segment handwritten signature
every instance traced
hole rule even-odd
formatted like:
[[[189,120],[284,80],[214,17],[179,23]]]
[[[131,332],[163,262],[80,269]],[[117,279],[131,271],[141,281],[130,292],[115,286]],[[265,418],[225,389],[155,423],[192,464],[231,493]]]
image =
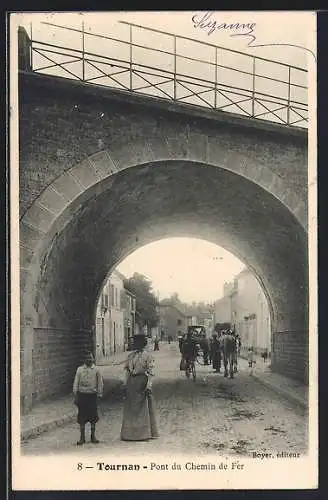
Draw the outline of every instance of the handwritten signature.
[[[256,43],[256,22],[241,23],[237,22],[232,23],[220,22],[213,18],[213,12],[203,12],[200,14],[195,14],[191,17],[194,28],[201,29],[208,33],[208,37],[217,31],[229,31],[231,37],[248,37],[249,39],[247,46],[253,48],[257,47],[278,46],[285,46],[297,48],[304,50],[311,54],[316,61],[316,55],[309,49],[302,46],[291,44],[278,43],[260,44]]]

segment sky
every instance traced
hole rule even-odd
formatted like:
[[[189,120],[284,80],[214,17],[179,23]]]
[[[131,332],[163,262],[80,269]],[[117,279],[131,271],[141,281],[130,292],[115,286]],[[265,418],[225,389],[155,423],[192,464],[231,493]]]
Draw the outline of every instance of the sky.
[[[295,47],[279,46],[248,48],[249,37],[231,37],[229,31],[221,30],[208,34],[208,30],[196,27],[192,16],[196,16],[196,21],[201,21],[201,15],[207,11],[180,11],[172,12],[158,11],[146,12],[120,11],[122,12],[80,13],[24,13],[17,15],[18,22],[26,26],[33,22],[36,35],[38,29],[42,31],[40,22],[45,21],[68,26],[81,27],[81,20],[85,22],[86,30],[91,29],[95,32],[106,35],[115,34],[125,36],[129,29],[125,26],[119,25],[118,21],[126,21],[152,28],[214,44],[224,47],[299,66],[305,67],[307,59],[305,52]],[[253,32],[256,37],[256,44],[289,44],[307,47],[315,51],[315,16],[315,12],[295,11],[291,12],[277,11],[266,12],[256,11],[236,11],[228,12],[213,11],[210,20],[214,20],[218,23],[256,23]],[[47,28],[43,27],[43,34],[51,38],[53,34],[49,25]],[[164,36],[161,40],[165,43]]]
[[[156,295],[159,291],[159,299],[168,297],[177,292],[181,301],[189,303],[196,301],[213,302],[223,296],[223,283],[229,281],[246,266],[229,252],[218,246],[204,240],[189,238],[168,238],[144,246],[136,251],[119,264],[118,270],[127,277],[132,276],[134,272],[138,272],[150,278],[153,284],[153,289]]]

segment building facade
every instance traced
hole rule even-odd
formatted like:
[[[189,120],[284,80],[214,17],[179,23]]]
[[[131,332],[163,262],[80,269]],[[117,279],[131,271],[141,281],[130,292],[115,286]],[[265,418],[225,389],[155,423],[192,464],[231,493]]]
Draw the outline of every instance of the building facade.
[[[133,336],[136,330],[136,298],[134,294],[127,290],[128,289],[123,288],[121,295],[121,306],[123,310],[124,332],[124,339],[125,349],[129,349],[132,348],[133,342]]]
[[[218,323],[224,323],[231,322],[231,300],[229,295],[224,296],[215,302],[214,307],[214,326]]]
[[[253,347],[256,352],[260,353],[267,349],[270,354],[271,350],[271,334],[270,313],[267,300],[262,288],[253,273],[246,268],[235,277],[233,281],[224,285],[224,294],[222,298],[215,302],[214,315],[214,324],[219,323],[230,322],[233,326],[235,330],[241,337],[243,349],[247,350],[249,347]]]
[[[124,283],[124,276],[115,269],[107,280],[104,286],[98,301],[96,316],[96,356],[97,362],[101,362],[110,356],[117,353],[122,352],[126,349],[124,314],[124,298],[125,294]]]
[[[256,278],[247,268],[237,275],[234,281],[234,287],[231,296],[231,302],[232,322],[235,326],[236,330],[241,336],[244,348],[252,347],[260,354],[265,348],[271,353],[271,334],[270,313],[267,300],[263,290]]]
[[[168,302],[163,301],[158,305],[159,317],[159,326],[160,338],[163,340],[167,340],[170,335],[174,339],[172,340],[177,340],[178,336],[183,334],[188,330],[188,326],[192,324],[192,320],[191,316],[185,315],[177,306],[172,304]]]
[[[214,329],[214,324],[213,317],[207,317],[209,318],[205,318],[203,324],[204,322],[204,325],[207,336],[210,336],[212,333]]]

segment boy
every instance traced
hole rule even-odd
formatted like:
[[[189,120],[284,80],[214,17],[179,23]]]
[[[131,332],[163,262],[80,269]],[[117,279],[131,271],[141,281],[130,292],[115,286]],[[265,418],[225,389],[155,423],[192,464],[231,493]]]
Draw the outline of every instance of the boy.
[[[266,363],[268,356],[268,351],[266,347],[264,351],[262,354],[262,356],[264,363]]]
[[[78,412],[77,421],[80,426],[80,439],[77,443],[77,445],[83,445],[85,442],[85,424],[90,421],[91,427],[91,442],[95,444],[100,442],[97,439],[95,434],[96,424],[99,419],[98,415],[97,398],[103,396],[103,380],[99,370],[95,365],[94,358],[91,352],[85,356],[84,364],[78,367],[76,373],[73,386],[73,392],[75,399],[75,403],[78,408]]]

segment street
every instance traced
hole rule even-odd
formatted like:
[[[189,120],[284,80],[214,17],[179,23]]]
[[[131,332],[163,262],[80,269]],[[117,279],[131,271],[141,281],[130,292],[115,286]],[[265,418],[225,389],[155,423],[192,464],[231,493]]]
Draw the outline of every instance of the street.
[[[88,442],[83,447],[83,453],[99,454],[109,451],[116,454],[165,453],[173,454],[186,453],[250,456],[254,453],[284,452],[306,454],[307,446],[307,416],[306,412],[281,398],[250,375],[247,363],[244,359],[239,359],[239,371],[233,380],[224,378],[222,371],[218,374],[213,372],[212,367],[196,364],[197,374],[196,382],[186,379],[184,372],[179,370],[180,354],[176,343],[168,344],[160,343],[160,351],[154,352],[156,378],[153,383],[153,391],[155,399],[160,438],[146,442],[120,442],[120,428],[122,419],[123,399],[119,397],[113,399],[108,396],[101,402],[99,412],[100,420],[97,426],[97,436],[101,443],[94,445]],[[77,423],[73,422],[45,433],[22,444],[22,453],[35,455],[56,454],[81,454],[81,447],[76,447],[76,442],[79,437],[79,429]],[[85,431],[89,442],[89,426]]]

